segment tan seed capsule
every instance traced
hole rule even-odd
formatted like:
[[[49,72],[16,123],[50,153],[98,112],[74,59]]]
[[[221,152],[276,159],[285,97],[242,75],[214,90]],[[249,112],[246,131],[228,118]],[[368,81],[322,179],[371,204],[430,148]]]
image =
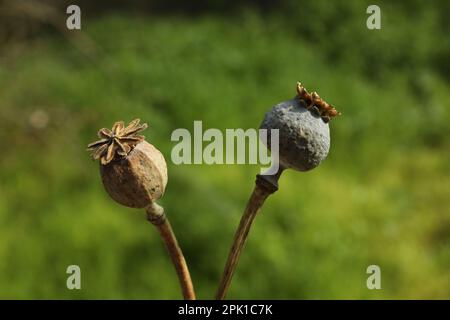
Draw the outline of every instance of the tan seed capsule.
[[[164,193],[168,178],[166,162],[161,152],[152,145],[145,141],[145,137],[137,134],[147,128],[147,124],[140,124],[140,119],[135,119],[125,127],[123,121],[119,121],[114,124],[111,130],[104,128],[98,132],[99,140],[87,145],[93,159],[100,160],[100,171],[103,184],[108,194],[117,202],[125,206],[136,208],[145,208],[147,218],[157,229],[167,249],[178,276],[184,299],[195,300],[195,293],[188,267],[175,235],[163,208],[155,202],[161,198]]]
[[[125,158],[113,161],[105,165],[100,165],[100,170],[103,184],[107,192],[114,200],[123,205],[134,208],[143,208],[162,197],[164,193],[168,178],[166,162],[161,152],[148,142],[142,140]]]
[[[168,178],[167,171],[167,166],[164,158],[160,151],[144,140],[144,136],[137,134],[147,128],[147,124],[143,123],[141,124],[139,119],[135,119],[125,127],[123,121],[116,122],[111,130],[104,128],[99,131],[98,135],[101,140],[96,141],[88,145],[88,149],[92,152],[93,159],[100,159],[100,170],[103,183],[105,188],[108,193],[114,200],[123,205],[134,208],[143,208],[148,206],[153,202],[159,199],[164,193]]]

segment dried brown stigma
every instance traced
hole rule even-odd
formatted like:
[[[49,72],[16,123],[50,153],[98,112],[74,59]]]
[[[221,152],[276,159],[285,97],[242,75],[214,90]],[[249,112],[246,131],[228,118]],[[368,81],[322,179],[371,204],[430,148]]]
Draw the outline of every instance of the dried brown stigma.
[[[297,93],[300,100],[304,104],[305,108],[313,112],[322,118],[323,122],[327,123],[333,118],[342,114],[336,110],[333,106],[329,104],[325,101],[315,92],[310,93],[302,86],[299,81],[297,84]]]
[[[297,82],[297,93],[301,101],[302,100],[304,103],[306,108],[309,108],[312,101],[311,93],[310,95],[307,90],[302,86],[300,82]]]
[[[123,121],[119,121],[114,124],[111,130],[104,128],[99,130],[98,133],[99,140],[89,144],[87,150],[92,152],[91,156],[95,160],[100,159],[101,165],[106,165],[116,158],[125,158],[137,144],[143,141],[145,137],[137,134],[147,128],[147,123],[140,124],[140,119],[132,120],[126,128]]]

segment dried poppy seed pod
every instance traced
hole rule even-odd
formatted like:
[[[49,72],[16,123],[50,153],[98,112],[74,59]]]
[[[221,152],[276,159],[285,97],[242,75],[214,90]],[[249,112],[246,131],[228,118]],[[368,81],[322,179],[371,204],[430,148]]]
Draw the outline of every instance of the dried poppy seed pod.
[[[139,124],[140,120],[135,118],[126,128],[123,121],[116,122],[111,130],[104,128],[98,132],[99,140],[88,145],[88,149],[95,160],[100,160],[100,170],[103,184],[107,192],[114,200],[123,205],[134,208],[146,208],[147,220],[157,228],[164,243],[177,273],[184,298],[190,300],[196,299],[194,289],[186,261],[167,217],[164,212],[164,208],[155,203],[164,193],[168,178],[166,162],[162,154],[155,147],[144,140],[145,138],[137,133],[147,128],[147,124]]]
[[[103,184],[107,192],[114,200],[123,205],[134,208],[143,208],[161,198],[164,193],[168,179],[166,162],[161,152],[152,145],[144,140],[138,144],[125,158],[113,161],[105,165],[100,165],[100,170]]]
[[[330,136],[329,125],[322,120],[321,117],[305,108],[298,98],[276,104],[265,116],[260,127],[262,129],[268,129],[268,136],[267,141],[270,141],[270,129],[279,129],[279,157],[280,165],[283,169],[290,168],[300,171],[307,171],[312,169],[319,165],[327,156],[330,148]]]
[[[134,208],[143,208],[148,206],[160,198],[164,193],[168,178],[167,171],[167,166],[163,155],[152,145],[145,141],[145,137],[137,134],[147,128],[147,123],[140,124],[140,119],[134,119],[126,128],[123,121],[119,121],[114,124],[111,130],[104,128],[98,131],[98,136],[102,139],[88,145],[88,150],[92,150],[92,157],[95,159],[100,159],[100,170],[103,184],[107,192],[114,200],[123,205]]]

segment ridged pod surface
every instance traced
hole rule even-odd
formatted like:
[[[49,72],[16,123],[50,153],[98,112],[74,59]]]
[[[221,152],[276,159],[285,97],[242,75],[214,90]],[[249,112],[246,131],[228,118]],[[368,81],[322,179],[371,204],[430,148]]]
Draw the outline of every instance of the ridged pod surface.
[[[117,202],[125,206],[133,208],[143,208],[162,197],[163,196],[168,179],[166,162],[161,152],[152,145],[144,140],[137,145],[125,158],[116,160],[104,165],[100,165],[100,171],[103,184],[108,194]]]

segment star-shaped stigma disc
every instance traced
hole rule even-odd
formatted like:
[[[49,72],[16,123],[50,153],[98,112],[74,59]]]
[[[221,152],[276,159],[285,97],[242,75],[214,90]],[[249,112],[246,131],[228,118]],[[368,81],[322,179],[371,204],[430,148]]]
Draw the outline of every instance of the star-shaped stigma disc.
[[[140,124],[140,119],[132,120],[126,128],[123,121],[119,121],[114,124],[111,130],[103,128],[98,131],[98,137],[101,139],[88,145],[88,150],[92,152],[92,158],[97,161],[99,158],[102,165],[106,165],[116,158],[120,159],[126,157],[137,144],[143,141],[145,137],[137,134],[147,128],[147,124],[145,123]]]

